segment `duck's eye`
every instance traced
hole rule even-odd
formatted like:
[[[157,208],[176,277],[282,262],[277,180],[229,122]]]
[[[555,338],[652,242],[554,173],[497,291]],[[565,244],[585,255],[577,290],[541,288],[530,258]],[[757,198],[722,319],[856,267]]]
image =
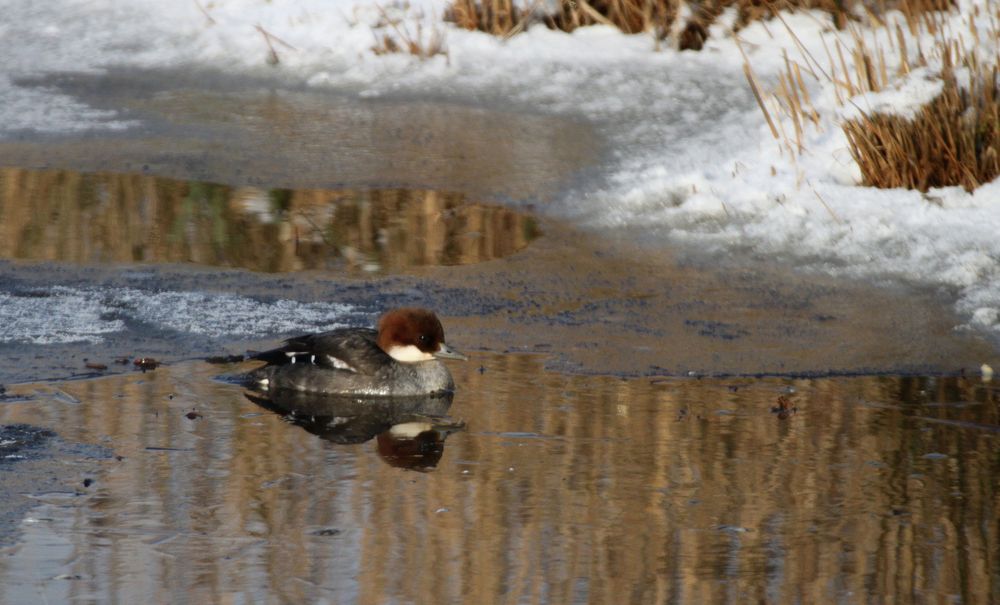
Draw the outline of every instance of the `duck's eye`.
[[[430,339],[428,335],[424,334],[421,334],[418,339],[420,343],[425,345],[429,343]]]

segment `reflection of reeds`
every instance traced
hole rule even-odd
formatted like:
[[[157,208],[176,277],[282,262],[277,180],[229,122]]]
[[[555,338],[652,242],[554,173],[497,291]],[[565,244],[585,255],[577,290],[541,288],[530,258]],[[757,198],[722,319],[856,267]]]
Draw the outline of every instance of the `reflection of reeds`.
[[[536,235],[531,219],[500,207],[471,203],[461,194],[410,190],[340,191],[235,189],[227,186],[132,175],[40,171],[6,168],[0,170],[0,257],[89,263],[110,262],[182,262],[239,267],[265,271],[289,271],[338,267],[391,270],[414,265],[468,264],[505,256],[522,248]]]
[[[621,602],[722,602],[736,594],[745,602],[833,602],[847,595],[961,595],[962,602],[990,602],[1000,589],[1000,529],[994,516],[1000,494],[994,433],[972,427],[1000,425],[997,391],[960,379],[874,378],[788,381],[735,380],[735,391],[726,384],[679,379],[652,386],[646,381],[550,374],[531,356],[497,355],[482,359],[489,372],[457,363],[453,368],[460,391],[450,412],[468,419],[471,431],[448,440],[442,466],[429,476],[403,472],[379,461],[371,443],[354,448],[333,446],[252,407],[234,388],[209,381],[205,368],[163,366],[148,375],[61,384],[81,405],[35,404],[0,408],[0,422],[27,421],[56,427],[65,438],[97,441],[107,436],[123,459],[97,482],[98,496],[81,504],[72,533],[74,570],[107,591],[155,591],[168,581],[191,602],[216,602],[220,594],[263,590],[294,602],[317,601],[321,588],[358,594],[357,602]],[[768,411],[784,385],[795,387],[796,416],[782,421]],[[183,415],[195,401],[204,418],[192,422]],[[190,449],[173,453],[144,451],[149,445]],[[317,537],[320,528],[335,528],[339,535]],[[945,454],[949,460],[925,459],[927,453]],[[962,403],[954,406],[924,406],[924,402]],[[156,579],[134,589],[138,578]]]

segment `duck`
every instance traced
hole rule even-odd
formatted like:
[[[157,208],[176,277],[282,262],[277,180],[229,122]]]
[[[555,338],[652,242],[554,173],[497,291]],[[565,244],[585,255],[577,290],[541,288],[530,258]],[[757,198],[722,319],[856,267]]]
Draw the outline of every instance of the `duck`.
[[[250,355],[250,359],[265,361],[265,365],[252,371],[249,376],[252,385],[262,391],[294,391],[324,395],[375,397],[407,397],[451,393],[456,388],[451,374],[441,359],[468,360],[467,356],[446,345],[442,324],[432,310],[413,307],[391,309],[381,316],[375,328],[342,328],[290,338],[280,347]]]

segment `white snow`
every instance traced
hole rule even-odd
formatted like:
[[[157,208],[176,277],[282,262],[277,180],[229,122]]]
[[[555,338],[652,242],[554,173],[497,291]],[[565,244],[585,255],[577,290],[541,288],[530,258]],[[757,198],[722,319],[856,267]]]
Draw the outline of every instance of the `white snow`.
[[[64,131],[85,128],[128,128],[128,123],[57,93],[16,85],[20,78],[59,71],[93,71],[123,65],[151,68],[201,66],[370,97],[404,92],[588,118],[609,142],[611,162],[599,168],[600,181],[555,201],[547,209],[595,230],[635,229],[649,241],[668,240],[726,252],[737,250],[794,261],[803,267],[859,276],[889,275],[956,291],[956,308],[973,328],[1000,333],[1000,186],[995,181],[970,194],[956,188],[932,191],[880,190],[858,186],[860,175],[839,124],[861,111],[885,111],[909,115],[941,89],[936,74],[941,64],[928,33],[918,39],[931,65],[898,77],[883,91],[840,100],[829,76],[840,64],[830,61],[839,42],[851,73],[852,35],[832,29],[825,14],[800,13],[741,30],[737,40],[717,24],[703,52],[681,53],[667,47],[658,51],[649,35],[626,36],[609,27],[582,28],[571,34],[535,27],[508,40],[458,29],[441,21],[445,0],[412,1],[410,8],[349,0],[49,0],[40,3],[0,0],[0,57],[0,136],[21,129]],[[765,91],[772,87],[788,59],[802,64],[818,123],[806,123],[799,154],[790,152],[792,122],[783,119],[784,140],[774,140],[743,75],[744,51]],[[960,11],[941,19],[941,30],[985,59],[998,56],[996,36],[987,31],[998,10],[997,0],[959,0]],[[448,54],[423,60],[404,54],[375,55],[376,35],[398,36],[396,27],[427,41],[433,32],[443,35]],[[900,60],[891,29],[863,32],[867,47],[881,50],[893,75]],[[918,43],[903,25],[912,64]],[[268,39],[278,56],[278,65],[270,65]],[[979,31],[973,32],[969,21],[976,12]],[[902,24],[903,15],[892,13],[888,20]],[[771,116],[780,116],[772,101]]]
[[[921,107],[935,98],[943,89],[943,81],[928,68],[924,67],[912,71],[907,78],[893,82],[891,87],[885,90],[860,94],[854,97],[851,104],[846,105],[840,113],[841,119],[854,119],[862,114],[881,113],[913,118]]]

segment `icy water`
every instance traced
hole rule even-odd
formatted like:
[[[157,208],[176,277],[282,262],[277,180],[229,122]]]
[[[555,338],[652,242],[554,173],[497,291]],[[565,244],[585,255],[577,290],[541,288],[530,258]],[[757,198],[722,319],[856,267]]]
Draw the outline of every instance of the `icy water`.
[[[405,189],[296,190],[276,188],[242,187],[130,174],[0,168],[0,258],[81,263],[192,263],[273,272],[317,270],[388,272],[412,266],[470,264],[507,256],[527,245],[537,234],[536,220],[495,204],[477,202],[460,193]]]
[[[629,234],[583,232],[544,213],[545,193],[564,189],[599,151],[585,128],[548,118],[397,100],[357,103],[304,92],[172,88],[141,74],[133,78],[60,77],[49,82],[145,126],[109,137],[33,137],[0,145],[0,310],[0,603],[73,602],[419,603],[1000,602],[1000,417],[997,386],[978,377],[981,363],[1000,366],[994,342],[956,329],[947,294],[902,284],[853,282],[630,241]],[[472,357],[451,366],[458,389],[454,397],[368,405],[347,401],[262,400],[230,380],[254,364],[225,360],[307,330],[371,324],[381,311],[400,304],[428,306],[441,314],[449,343]],[[142,372],[133,360],[152,357],[159,363]]]
[[[432,410],[466,422],[465,430],[443,431],[417,448],[393,448],[384,426],[378,436],[358,432],[353,446],[313,433],[250,401],[240,387],[212,379],[225,367],[189,362],[108,378],[52,384],[22,384],[11,389],[28,400],[0,405],[0,423],[31,423],[51,427],[67,440],[103,445],[115,451],[61,490],[35,494],[19,543],[0,551],[0,602],[66,602],[556,603],[861,602],[870,601],[987,603],[1000,599],[1000,523],[997,516],[1000,468],[1000,391],[975,379],[877,377],[829,379],[626,379],[547,372],[537,355],[474,354],[469,363],[452,365],[459,388],[452,404]]]

